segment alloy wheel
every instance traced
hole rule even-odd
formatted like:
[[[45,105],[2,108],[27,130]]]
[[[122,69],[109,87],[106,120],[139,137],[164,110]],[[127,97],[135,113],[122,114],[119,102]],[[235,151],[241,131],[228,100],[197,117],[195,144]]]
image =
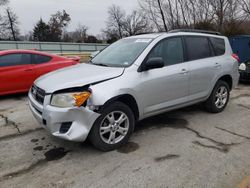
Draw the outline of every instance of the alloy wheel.
[[[123,112],[121,111],[113,111],[105,116],[105,117],[101,123],[99,133],[102,140],[104,142],[108,144],[116,144],[123,140],[124,138],[127,134],[129,130],[129,119],[127,115]]]
[[[222,86],[218,88],[215,95],[215,103],[216,107],[220,109],[222,108],[226,105],[228,98],[228,91],[226,87],[224,86]]]

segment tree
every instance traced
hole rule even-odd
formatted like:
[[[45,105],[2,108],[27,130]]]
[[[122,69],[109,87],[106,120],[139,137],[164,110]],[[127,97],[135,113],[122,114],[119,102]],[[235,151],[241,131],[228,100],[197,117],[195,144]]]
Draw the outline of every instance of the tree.
[[[163,12],[161,0],[157,0],[157,2],[159,10],[161,17],[164,27],[165,31],[168,31],[167,25],[165,20],[165,16]]]
[[[80,23],[74,32],[72,32],[72,38],[73,38],[75,42],[82,43],[86,41],[87,37],[87,32],[89,28],[86,26],[81,24]]]
[[[17,15],[9,8],[6,8],[6,15],[4,16],[4,20],[3,24],[5,29],[6,29],[6,32],[12,33],[10,34],[12,39],[12,40],[16,41],[18,39],[19,31],[18,24],[19,24]]]
[[[9,3],[9,0],[0,0],[0,6],[3,6]]]
[[[123,27],[124,31],[125,31],[126,35],[131,36],[142,33],[145,33],[149,31],[151,29],[148,26],[149,24],[147,19],[146,16],[139,12],[135,10],[130,14],[132,15],[128,15],[125,20],[122,27]]]
[[[71,19],[69,13],[68,15],[64,9],[62,12],[59,11],[52,15],[51,15],[50,19],[48,23],[45,23],[42,19],[42,18],[38,21],[33,30],[33,34],[34,40],[40,41],[44,41],[57,42],[61,41],[64,29],[67,27]]]
[[[166,12],[163,8],[165,5],[165,1],[161,0],[140,0],[139,3],[141,10],[144,14],[145,15],[147,15],[147,17],[152,23],[155,27],[156,29],[156,31],[168,31],[169,29],[167,25],[166,18]],[[163,4],[164,2],[164,6]]]
[[[112,5],[112,6],[108,8],[108,16],[109,14],[108,20],[106,23],[106,29],[102,31],[103,35],[106,36],[106,40],[109,44],[110,43],[114,42],[121,38],[128,36],[136,35],[142,33],[146,33],[153,30],[151,26],[151,22],[150,24],[147,17],[142,11],[138,10],[133,10],[131,14],[127,15],[125,11],[120,7],[115,5]]]
[[[5,38],[6,33],[5,29],[5,25],[3,16],[0,11],[0,40],[4,38]],[[7,0],[0,0],[0,8],[8,4],[10,2]]]
[[[108,9],[108,15],[109,15],[107,23],[107,28],[111,29],[112,30],[117,32],[120,39],[121,38],[124,36],[123,30],[123,26],[125,19],[125,11],[120,8],[119,6],[113,5]]]
[[[86,42],[88,35],[87,36],[88,27],[84,25],[80,24],[79,24],[75,30],[70,32],[64,31],[63,34],[62,41],[67,42],[71,42],[82,43]]]
[[[33,37],[35,41],[48,41],[50,38],[50,29],[49,25],[45,23],[42,19],[41,17],[40,19],[36,25],[35,26],[33,30]]]
[[[148,15],[150,22],[156,26],[157,30],[160,31],[165,30],[163,31],[181,28],[192,28],[207,29],[216,30],[221,32],[225,34],[234,33],[241,33],[242,31],[241,27],[243,23],[246,23],[246,19],[250,17],[250,0],[139,0],[140,6],[143,12]]]
[[[97,43],[98,41],[98,40],[95,36],[91,35],[90,35],[86,38],[85,42],[88,43]]]
[[[51,16],[51,17],[48,24],[50,28],[50,34],[49,41],[56,42],[61,41],[62,33],[63,33],[63,29],[66,28],[71,20],[70,16],[64,9],[62,12],[58,11],[58,12],[52,15]]]
[[[240,0],[239,3],[241,5],[241,9],[246,13],[250,15],[250,0]]]
[[[109,28],[105,30],[102,30],[102,33],[107,43],[110,44],[118,40],[119,40],[120,37],[116,30],[110,29]]]

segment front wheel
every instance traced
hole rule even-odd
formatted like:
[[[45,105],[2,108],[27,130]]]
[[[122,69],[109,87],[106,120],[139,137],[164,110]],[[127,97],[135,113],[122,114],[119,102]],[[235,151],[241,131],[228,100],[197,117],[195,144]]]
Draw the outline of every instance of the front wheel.
[[[128,106],[123,103],[119,102],[115,102],[106,107],[101,111],[101,115],[95,122],[92,128],[90,133],[89,138],[91,142],[96,148],[101,150],[104,151],[110,151],[116,149],[120,147],[127,142],[134,129],[135,124],[135,120],[134,115],[132,111]]]
[[[219,80],[216,84],[210,96],[207,101],[206,100],[205,106],[208,112],[214,113],[218,113],[223,111],[227,105],[229,100],[230,94],[230,92],[229,87],[227,83],[221,80]]]

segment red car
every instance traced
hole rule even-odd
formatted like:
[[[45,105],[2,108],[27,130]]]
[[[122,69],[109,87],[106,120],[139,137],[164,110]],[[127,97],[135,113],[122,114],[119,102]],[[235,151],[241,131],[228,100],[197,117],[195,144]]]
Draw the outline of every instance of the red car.
[[[76,57],[72,58],[63,57],[47,53],[37,51],[33,50],[7,50],[3,51],[0,51],[0,96],[3,95],[16,93],[27,92],[32,85],[35,80],[40,76],[52,71],[62,68],[77,64],[79,63],[80,59]]]

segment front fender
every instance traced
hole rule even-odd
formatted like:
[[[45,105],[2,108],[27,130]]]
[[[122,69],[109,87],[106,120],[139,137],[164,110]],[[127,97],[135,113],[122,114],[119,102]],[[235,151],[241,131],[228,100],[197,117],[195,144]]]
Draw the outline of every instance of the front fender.
[[[141,102],[137,97],[136,93],[133,89],[129,88],[121,88],[121,84],[117,85],[119,87],[114,87],[117,86],[113,83],[111,83],[115,81],[110,80],[110,81],[102,83],[96,85],[90,86],[91,91],[92,89],[92,94],[88,102],[88,105],[97,106],[102,106],[109,101],[123,95],[129,95],[133,97],[137,103],[139,114],[140,117],[143,113],[143,111],[141,108]]]

